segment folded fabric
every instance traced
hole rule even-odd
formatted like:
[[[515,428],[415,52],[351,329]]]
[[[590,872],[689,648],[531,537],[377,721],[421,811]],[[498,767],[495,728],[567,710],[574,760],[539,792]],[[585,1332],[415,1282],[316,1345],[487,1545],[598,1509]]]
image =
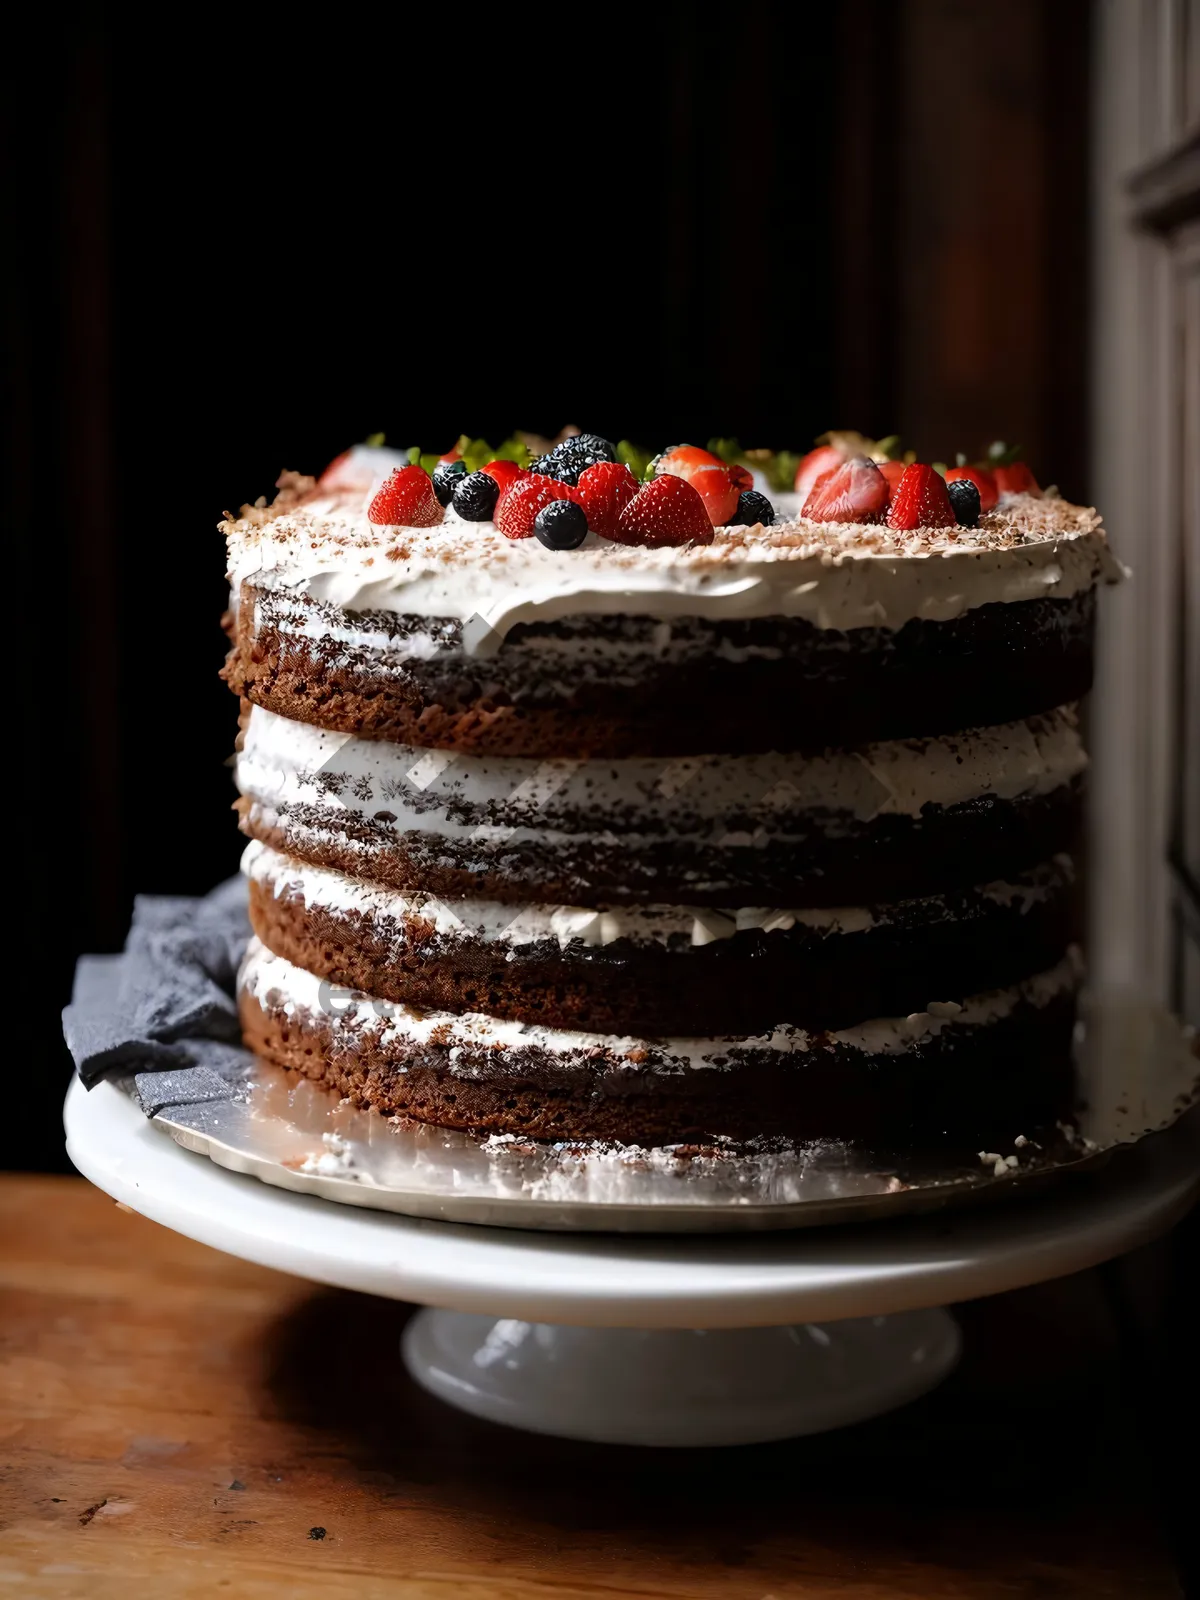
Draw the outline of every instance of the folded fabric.
[[[63,1012],[64,1035],[82,1083],[89,1089],[109,1073],[130,1077],[147,1116],[171,1106],[209,1102],[234,1095],[252,1065],[252,1056],[241,1047],[233,984],[249,934],[244,880],[234,877],[201,898],[138,896],[124,952],[119,956],[84,956],[78,964],[72,1001]]]

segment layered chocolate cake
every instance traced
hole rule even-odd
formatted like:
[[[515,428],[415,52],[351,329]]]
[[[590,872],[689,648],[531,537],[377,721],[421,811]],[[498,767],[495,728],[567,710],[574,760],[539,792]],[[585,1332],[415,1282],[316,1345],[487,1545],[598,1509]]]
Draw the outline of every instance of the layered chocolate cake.
[[[793,498],[769,502],[757,462],[681,447],[646,464],[591,434],[567,438],[537,460],[471,460],[466,449],[430,464],[363,448],[339,459],[318,481],[285,473],[276,499],[228,518],[232,648],[224,675],[243,703],[237,774],[254,937],[240,978],[244,1036],[260,1055],[379,1112],[477,1132],[638,1143],[845,1139],[894,1150],[964,1138],[993,1149],[1066,1113],[1072,1097],[1071,1043],[1081,963],[1073,942],[1073,860],[1085,761],[1074,706],[1090,685],[1096,585],[1117,574],[1097,515],[1021,482],[1001,488],[988,467],[951,473],[844,449]]]

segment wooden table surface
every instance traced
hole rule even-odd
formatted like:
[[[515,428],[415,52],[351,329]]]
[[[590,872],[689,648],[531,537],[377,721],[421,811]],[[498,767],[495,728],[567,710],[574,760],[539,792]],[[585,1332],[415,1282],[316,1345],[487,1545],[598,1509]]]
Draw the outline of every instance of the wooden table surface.
[[[216,1596],[302,1600],[553,1600],[557,1597],[831,1597],[848,1600],[1038,1597],[1143,1600],[1183,1593],[1170,1545],[1170,1477],[1154,1469],[1162,1398],[1140,1361],[1123,1360],[1122,1295],[1096,1273],[962,1308],[968,1350],[960,1371],[934,1395],[888,1418],[831,1435],[767,1446],[677,1453],[579,1445],[512,1433],[446,1410],[407,1380],[397,1350],[408,1307],[310,1284],[215,1253],[124,1210],[77,1178],[0,1178],[0,1593],[26,1600],[170,1600]],[[1140,1264],[1149,1280],[1161,1269],[1162,1248]]]

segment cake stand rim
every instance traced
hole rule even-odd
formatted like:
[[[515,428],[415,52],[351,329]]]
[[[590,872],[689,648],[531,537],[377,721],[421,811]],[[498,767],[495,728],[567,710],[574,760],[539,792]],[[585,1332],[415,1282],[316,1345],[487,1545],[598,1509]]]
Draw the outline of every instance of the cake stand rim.
[[[193,1156],[153,1127],[125,1093],[108,1082],[89,1092],[75,1080],[64,1107],[68,1155],[84,1176],[118,1201],[183,1235],[233,1255],[322,1283],[447,1309],[589,1326],[664,1327],[740,1327],[885,1314],[986,1295],[1082,1270],[1150,1240],[1185,1213],[1200,1190],[1196,1112],[1126,1151],[1118,1162],[1079,1183],[1017,1206],[967,1210],[825,1230],[747,1234],[583,1234],[484,1227],[327,1203],[320,1198],[283,1190]]]

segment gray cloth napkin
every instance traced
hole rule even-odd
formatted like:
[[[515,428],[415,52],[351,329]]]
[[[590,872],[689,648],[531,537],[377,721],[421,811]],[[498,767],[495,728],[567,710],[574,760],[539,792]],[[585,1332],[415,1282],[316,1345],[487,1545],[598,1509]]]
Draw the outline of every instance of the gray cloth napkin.
[[[78,964],[71,1004],[63,1012],[64,1035],[82,1083],[89,1088],[110,1072],[132,1077],[135,1092],[148,1116],[168,1107],[227,1099],[237,1092],[253,1061],[241,1044],[234,992],[235,975],[249,936],[244,879],[230,879],[202,898],[138,896],[124,952],[118,956],[84,956]]]

